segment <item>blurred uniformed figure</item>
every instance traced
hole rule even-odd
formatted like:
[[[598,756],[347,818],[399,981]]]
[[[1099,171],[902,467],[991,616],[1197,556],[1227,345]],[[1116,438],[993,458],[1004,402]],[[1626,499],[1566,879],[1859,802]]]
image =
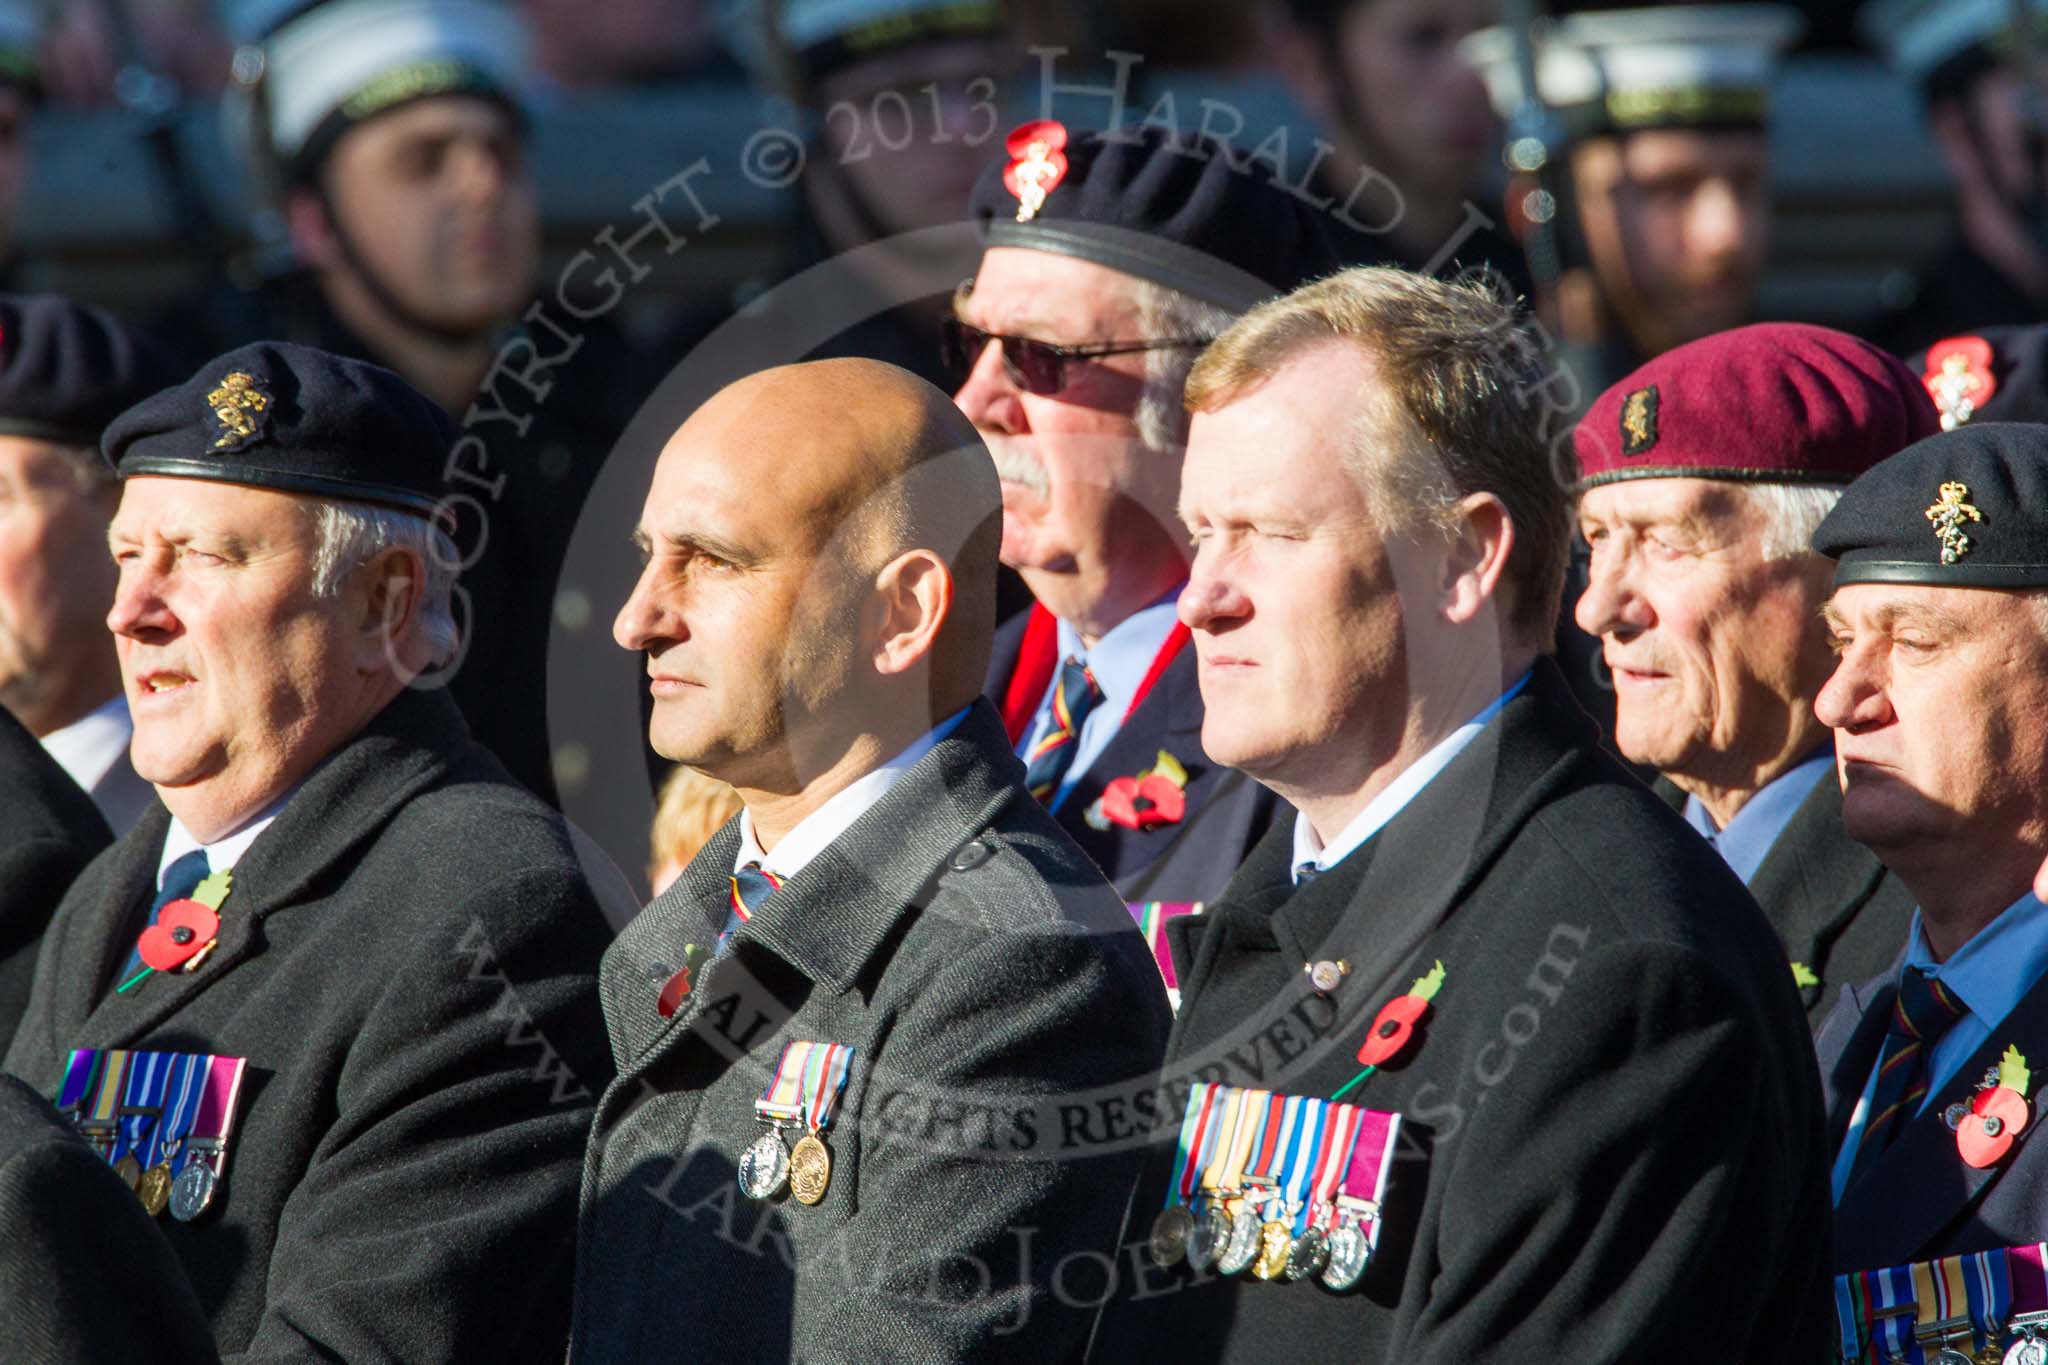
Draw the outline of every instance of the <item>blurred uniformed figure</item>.
[[[1583,404],[1648,358],[1688,341],[1750,321],[1771,235],[1767,138],[1769,90],[1781,53],[1801,31],[1796,11],[1769,5],[1663,7],[1569,14],[1537,35],[1534,52],[1538,94],[1562,128],[1564,148],[1551,148],[1559,173],[1552,179],[1559,274],[1546,318],[1566,344]],[[1498,27],[1468,39],[1464,50],[1479,68],[1504,119],[1521,112],[1524,97],[1513,36]],[[1536,186],[1519,178],[1511,186],[1510,219],[1526,232],[1525,195]]]
[[[2048,1050],[2048,913],[2032,887],[2048,845],[2048,715],[2040,706],[2048,662],[2048,429],[2032,423],[1973,423],[1912,445],[1857,479],[1816,532],[1813,546],[1837,566],[1826,617],[1839,662],[1815,703],[1819,719],[1834,728],[1847,833],[1872,849],[1910,890],[1919,907],[1886,972],[1843,990],[1817,1040],[1835,1153],[1836,1259],[1841,1271],[1883,1269],[1939,1256],[2038,1243],[2048,1222],[2048,1148],[2039,1137],[2040,1080]]]
[[[1911,911],[1911,897],[1869,852],[1845,836],[1829,732],[1811,706],[1833,663],[1820,615],[1832,567],[1809,550],[1810,535],[1849,481],[1874,463],[1938,429],[1935,410],[1919,380],[1892,356],[1853,336],[1814,326],[1772,323],[1718,333],[1660,355],[1601,396],[1577,428],[1579,530],[1591,548],[1588,584],[1574,608],[1580,628],[1602,640],[1618,699],[1616,742],[1623,757],[1659,771],[1657,790],[1707,838],[1749,888],[1777,930],[1814,1023],[1833,1005],[1834,987],[1866,979],[1891,961]]]
[[[119,497],[118,485],[98,452],[102,431],[121,411],[175,381],[178,375],[164,355],[103,311],[51,295],[0,296],[0,702],[24,723],[77,784],[89,792],[115,834],[125,833],[156,800],[149,784],[138,777],[127,755],[131,723],[105,614],[114,592],[115,569],[106,552],[106,528]]]
[[[457,606],[465,640],[450,686],[474,733],[534,792],[556,796],[547,731],[547,651],[562,564],[581,507],[618,435],[646,394],[642,367],[607,321],[570,315],[562,298],[587,311],[606,296],[586,278],[537,291],[540,235],[523,100],[528,39],[516,11],[499,0],[246,0],[231,17],[247,41],[237,69],[261,74],[232,100],[259,187],[268,187],[289,244],[291,269],[247,291],[224,284],[163,318],[161,334],[188,355],[273,337],[375,361],[397,372],[463,423],[462,442],[446,455],[442,479],[464,565]]]
[[[1389,269],[1355,268],[1252,311],[1204,354],[1187,383],[1194,416],[1179,505],[1197,552],[1179,612],[1195,633],[1209,752],[1279,791],[1297,809],[1258,845],[1215,905],[1168,930],[1183,987],[1152,1155],[1125,1236],[1095,1356],[1121,1360],[1812,1361],[1826,1345],[1826,1139],[1809,1035],[1778,944],[1737,878],[1675,814],[1595,747],[1596,734],[1546,657],[1560,603],[1571,511],[1524,410],[1535,366],[1510,310],[1484,291]]]
[[[956,285],[973,271],[978,245],[964,227],[966,205],[981,169],[1000,151],[1011,109],[1036,75],[1007,0],[790,0],[768,7],[767,37],[752,54],[757,80],[797,105],[809,130],[785,248],[767,277],[745,281],[731,297],[679,321],[667,349],[682,355],[742,306],[754,326],[802,327],[807,320],[828,317],[831,334],[776,359],[859,357],[893,363],[943,387],[952,381],[941,353],[940,329]],[[809,276],[800,289],[778,287],[828,262],[833,268],[828,283]]]
[[[1204,754],[1194,654],[1174,614],[1190,554],[1174,515],[1187,422],[1180,387],[1199,350],[1245,309],[1337,264],[1313,208],[1236,164],[1242,152],[1207,139],[1178,146],[1154,127],[1110,136],[1045,121],[1009,133],[1008,156],[987,166],[972,200],[986,247],[972,284],[961,291],[951,337],[961,384],[954,398],[989,442],[1003,486],[1003,562],[1018,570],[1037,601],[999,630],[986,692],[999,705],[1035,792],[1129,900],[1192,906],[1216,892],[1274,817],[1273,797]]]
[[[1872,339],[1901,355],[1920,349],[1948,336],[1989,326],[2033,323],[2048,313],[2048,141],[2048,109],[2038,77],[2028,73],[2048,45],[2048,5],[2036,0],[1873,0],[1860,14],[1860,29],[1922,97],[1930,136],[1955,191],[1954,210],[1946,241],[1911,277],[1907,297],[1869,326]],[[2031,15],[2031,34],[2016,20]]]
[[[1274,45],[1281,73],[1294,93],[1318,119],[1333,149],[1318,167],[1316,190],[1351,220],[1328,219],[1332,244],[1347,263],[1433,267],[1440,273],[1489,266],[1507,298],[1526,296],[1531,288],[1520,248],[1501,226],[1498,195],[1479,189],[1495,168],[1501,134],[1483,83],[1458,50],[1461,40],[1497,21],[1497,0],[1291,0]]]
[[[43,26],[43,7],[30,0],[0,0],[0,287],[16,288],[21,266],[15,239],[22,196],[31,172],[30,127],[35,109],[43,97],[39,52]]]
[[[132,754],[161,800],[73,883],[45,937],[30,1001],[3,1067],[67,1107],[156,1216],[225,1353],[255,1357],[560,1360],[566,1336],[575,1198],[590,1102],[610,1076],[594,976],[609,932],[563,822],[471,741],[446,692],[408,685],[454,646],[446,536],[429,522],[450,425],[433,403],[387,370],[278,342],[231,351],[116,419],[102,445],[124,482],[108,538],[120,576],[110,616],[135,727]],[[107,1058],[89,1092],[72,1091],[79,1049]]]

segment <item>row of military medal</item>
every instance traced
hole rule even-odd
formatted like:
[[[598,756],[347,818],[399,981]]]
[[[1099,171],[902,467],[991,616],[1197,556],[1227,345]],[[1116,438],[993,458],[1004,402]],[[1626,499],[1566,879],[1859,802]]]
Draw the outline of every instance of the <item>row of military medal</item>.
[[[2048,1365],[2048,1244],[2035,1244],[1954,1255],[1909,1265],[1837,1275],[1834,1288],[1839,1334],[1838,1361],[1853,1365]]]
[[[833,1122],[855,1051],[852,1045],[793,1039],[785,1043],[772,1076],[755,1106],[756,1117],[769,1128],[742,1153],[736,1173],[742,1192],[756,1200],[774,1199],[788,1191],[800,1204],[815,1205],[823,1201],[831,1176],[831,1154],[822,1137]],[[793,1150],[784,1142],[783,1129],[794,1127],[805,1129]]]
[[[56,1102],[59,1112],[68,1115],[86,1141],[136,1195],[152,1218],[167,1211],[178,1221],[191,1221],[205,1212],[214,1199],[224,1166],[246,1059],[197,1054],[81,1049],[72,1051]]]
[[[1165,1207],[1152,1226],[1150,1248],[1155,1262],[1168,1267],[1184,1261],[1198,1273],[1250,1274],[1263,1281],[1315,1280],[1333,1291],[1348,1291],[1360,1281],[1379,1239],[1382,1201],[1400,1126],[1400,1116],[1335,1101],[1204,1082],[1191,1087]]]

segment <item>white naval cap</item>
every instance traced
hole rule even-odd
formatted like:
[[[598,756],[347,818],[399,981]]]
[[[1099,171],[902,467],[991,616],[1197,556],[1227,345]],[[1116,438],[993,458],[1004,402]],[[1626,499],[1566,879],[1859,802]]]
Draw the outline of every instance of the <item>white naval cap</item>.
[[[411,100],[444,94],[486,94],[516,102],[526,84],[530,59],[530,40],[524,21],[509,5],[492,0],[328,0],[308,6],[304,0],[239,0],[225,17],[231,34],[261,46],[265,110],[272,152],[285,164],[324,149],[338,130]]]
[[[1576,136],[1662,127],[1761,127],[1768,113],[1770,87],[1783,53],[1803,32],[1803,18],[1792,8],[1763,4],[1662,7],[1573,14],[1541,28],[1536,36],[1536,81],[1543,100]],[[1519,112],[1525,98],[1512,34],[1496,26],[1469,36],[1460,49],[1485,80],[1495,109],[1505,117]]]
[[[1932,92],[1950,88],[1999,59],[2015,42],[2015,0],[1870,0],[1858,17],[1857,26],[1864,39],[1882,50],[1894,70]],[[2038,25],[2048,15],[2048,0],[2023,0]]]

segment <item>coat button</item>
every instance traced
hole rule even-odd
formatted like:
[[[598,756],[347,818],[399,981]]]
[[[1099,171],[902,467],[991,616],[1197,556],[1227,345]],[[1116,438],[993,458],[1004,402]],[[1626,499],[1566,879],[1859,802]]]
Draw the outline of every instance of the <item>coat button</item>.
[[[961,846],[952,857],[950,865],[953,870],[962,872],[969,871],[982,865],[992,857],[993,851],[987,843],[978,838]]]

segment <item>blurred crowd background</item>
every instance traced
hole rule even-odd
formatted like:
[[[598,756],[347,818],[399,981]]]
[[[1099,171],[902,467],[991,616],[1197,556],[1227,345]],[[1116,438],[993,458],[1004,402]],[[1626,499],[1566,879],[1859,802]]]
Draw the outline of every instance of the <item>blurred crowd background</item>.
[[[1443,103],[1467,101],[1467,123],[1492,126],[1482,85],[1454,70],[1457,41],[1500,16],[1487,0],[1386,0],[1352,7],[1294,0],[1011,0],[1004,37],[984,34],[822,71],[804,59],[800,39],[851,7],[828,0],[517,0],[532,34],[531,163],[547,263],[564,262],[646,193],[703,154],[732,165],[753,130],[780,125],[842,154],[810,158],[803,183],[785,194],[735,174],[707,176],[700,190],[720,222],[681,256],[655,261],[616,315],[632,336],[652,343],[691,315],[733,306],[819,248],[960,213],[970,179],[1014,121],[1037,111],[1041,67],[1032,45],[1063,48],[1061,79],[1112,68],[1111,52],[1133,52],[1134,116],[1170,88],[1192,129],[1204,96],[1247,114],[1246,142],[1282,123],[1306,129],[1342,122],[1396,181],[1469,180],[1483,206],[1498,158],[1428,123]],[[37,75],[0,104],[0,237],[11,287],[60,289],[144,319],[216,282],[246,289],[289,266],[288,230],[253,178],[222,100],[235,81],[237,44],[271,23],[277,0],[9,0],[5,35]],[[1807,22],[1775,89],[1770,192],[1777,214],[1761,312],[1853,327],[1911,300],[1914,268],[1942,244],[1954,187],[1912,84],[1859,36],[1857,0],[1799,5]],[[836,165],[871,129],[827,112],[840,103],[866,115],[886,91],[922,117],[935,82],[959,133],[951,147],[917,135],[896,151],[886,126],[868,157]],[[984,131],[966,85],[987,78],[1003,124],[992,139]],[[1373,12],[1330,33],[1318,17],[1337,8]],[[1345,79],[1335,108],[1328,74],[1333,61]]]

